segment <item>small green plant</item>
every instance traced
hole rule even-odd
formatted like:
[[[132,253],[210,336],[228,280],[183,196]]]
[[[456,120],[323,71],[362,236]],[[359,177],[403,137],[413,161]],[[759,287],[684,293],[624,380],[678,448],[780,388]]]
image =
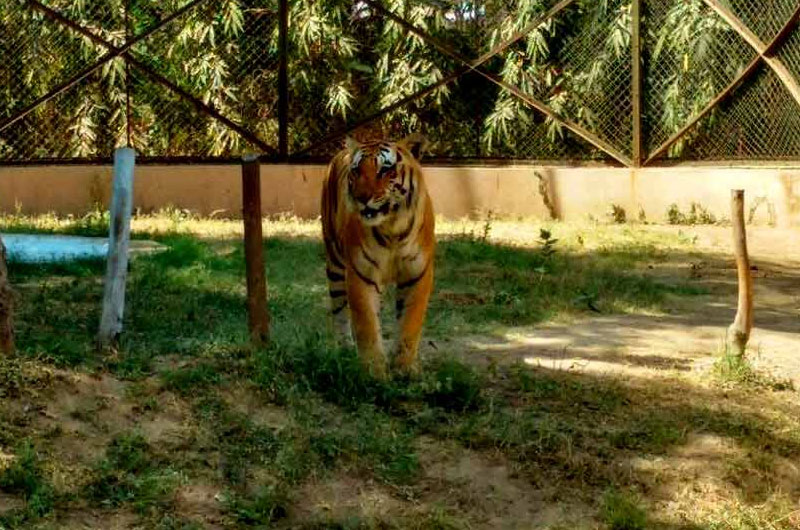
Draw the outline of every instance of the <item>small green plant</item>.
[[[218,384],[221,380],[221,375],[217,367],[207,363],[201,363],[196,365],[184,367],[178,369],[166,371],[162,375],[165,388],[179,393],[184,395],[203,390],[210,386]]]
[[[463,411],[475,409],[480,405],[482,381],[479,375],[474,368],[455,359],[446,359],[437,361],[425,369],[430,373],[422,383],[424,399],[429,405],[453,411]]]
[[[688,213],[684,214],[680,209],[677,204],[671,204],[667,211],[667,220],[670,225],[712,225],[717,223],[717,218],[707,209],[699,203],[691,202]]]
[[[542,228],[540,231],[540,235],[538,241],[540,248],[540,252],[545,258],[549,258],[555,254],[556,250],[555,246],[558,241],[558,239],[553,238],[551,231]]]
[[[229,494],[225,500],[226,508],[235,516],[238,523],[250,526],[268,527],[272,523],[286,516],[288,503],[288,497],[285,492],[274,486],[266,486],[261,488],[253,496],[247,496],[235,494]]]
[[[640,507],[637,499],[631,495],[626,493],[620,492],[615,489],[611,489],[606,491],[603,497],[601,510],[603,519],[608,526],[610,530],[644,530],[647,526],[647,515],[643,508]]]
[[[776,391],[794,390],[794,385],[790,378],[785,380],[756,370],[746,356],[740,356],[730,351],[727,347],[723,346],[722,351],[714,365],[712,373],[717,380],[721,383],[767,388]]]
[[[0,474],[0,490],[10,493],[21,495],[27,504],[22,512],[17,514],[17,519],[29,520],[44,516],[52,511],[55,497],[54,489],[45,476],[41,459],[31,441],[25,441],[18,447],[15,458],[12,464]],[[0,516],[0,528],[3,528],[3,518]]]
[[[65,232],[78,235],[91,236],[108,236],[110,223],[110,212],[99,203],[95,203],[91,210],[78,219]]]
[[[98,464],[94,479],[87,487],[87,496],[102,506],[119,506],[125,504],[130,504],[141,513],[166,503],[170,494],[180,481],[180,475],[168,467],[163,466],[152,457],[150,446],[140,434],[125,433],[115,437],[108,446],[105,459]]]
[[[625,224],[627,221],[627,216],[626,211],[623,207],[616,204],[612,204],[608,213],[609,220],[616,224]]]
[[[667,211],[667,218],[668,224],[673,225],[681,225],[685,224],[685,216],[681,212],[677,204],[672,203],[674,204],[670,205]]]
[[[707,225],[716,224],[717,220],[715,216],[704,207],[698,203],[692,202],[690,206],[690,210],[687,221],[692,225]]]
[[[482,228],[482,234],[480,238],[481,242],[488,242],[489,240],[492,229],[494,218],[493,213],[490,209],[488,212]]]

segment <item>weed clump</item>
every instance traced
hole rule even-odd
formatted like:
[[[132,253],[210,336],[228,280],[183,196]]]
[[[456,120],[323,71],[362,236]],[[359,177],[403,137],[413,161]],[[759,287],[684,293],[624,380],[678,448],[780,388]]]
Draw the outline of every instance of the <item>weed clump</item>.
[[[40,456],[30,441],[25,441],[17,448],[16,457],[9,467],[0,473],[0,490],[12,494],[21,495],[25,502],[24,508],[9,511],[0,515],[0,528],[24,528],[26,524],[38,518],[46,516],[52,511],[55,499],[55,492],[53,487],[46,476]]]
[[[287,494],[276,486],[267,486],[260,488],[254,495],[229,494],[225,500],[228,511],[234,515],[238,523],[250,526],[267,526],[276,521],[283,518],[287,515],[287,509],[289,502]]]
[[[627,221],[627,214],[625,209],[621,206],[616,204],[612,204],[607,214],[607,216],[612,223],[617,224],[625,224]]]
[[[640,507],[638,501],[633,496],[618,491],[614,489],[609,489],[605,494],[602,501],[602,514],[603,518],[610,530],[643,530],[647,528],[647,515],[643,508]]]
[[[670,225],[710,225],[717,224],[718,220],[710,211],[698,203],[692,202],[688,212],[684,214],[680,209],[677,204],[671,204],[667,211],[667,220]]]
[[[421,383],[421,393],[424,399],[430,406],[439,407],[448,411],[461,412],[477,409],[481,403],[482,379],[474,368],[464,363],[454,359],[435,360],[427,369],[429,374]]]
[[[745,356],[740,356],[730,352],[726,346],[714,365],[711,373],[717,381],[722,384],[746,386],[758,388],[766,388],[775,391],[794,391],[794,385],[791,379],[781,379],[755,369],[749,359]]]
[[[168,497],[181,480],[179,474],[171,469],[163,467],[152,454],[149,445],[141,434],[125,433],[115,437],[108,446],[105,459],[98,464],[94,478],[87,488],[87,497],[104,506],[118,506],[130,503],[140,514],[164,506],[168,501]]]

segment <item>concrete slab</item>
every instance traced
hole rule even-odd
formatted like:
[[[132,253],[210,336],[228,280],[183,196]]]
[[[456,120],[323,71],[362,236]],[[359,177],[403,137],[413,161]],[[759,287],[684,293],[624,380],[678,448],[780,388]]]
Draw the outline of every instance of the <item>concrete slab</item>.
[[[3,234],[2,239],[6,247],[9,261],[27,263],[45,263],[69,261],[84,259],[106,259],[108,251],[108,238],[55,235],[29,234]],[[132,240],[130,247],[130,255],[156,252],[164,250],[165,246],[152,241]]]

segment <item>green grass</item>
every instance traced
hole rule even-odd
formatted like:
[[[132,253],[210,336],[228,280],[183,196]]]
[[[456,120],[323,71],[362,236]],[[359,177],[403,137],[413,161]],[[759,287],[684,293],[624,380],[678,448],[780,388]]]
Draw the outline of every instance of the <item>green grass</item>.
[[[123,421],[120,428],[98,419],[100,408],[82,404],[69,418],[109,442],[63,495],[54,495],[45,462],[58,471],[63,462],[25,448],[2,476],[30,478],[8,480],[8,489],[26,500],[27,509],[3,517],[23,517],[16,525],[52,520],[87,506],[104,512],[131,511],[146,528],[193,528],[179,508],[180,490],[189,483],[212,484],[219,493],[218,518],[230,527],[361,528],[463,528],[472,522],[462,506],[427,500],[436,488],[423,466],[432,445],[493,459],[531,488],[555,488],[591,506],[598,520],[612,528],[644,528],[638,501],[622,493],[639,484],[619,461],[666,456],[696,431],[721,436],[750,451],[780,457],[800,456],[800,436],[787,428],[784,416],[766,417],[741,408],[715,405],[716,395],[683,381],[653,381],[642,387],[634,381],[518,365],[480,368],[461,361],[459,336],[502,331],[558,319],[604,314],[670,311],[673,297],[692,297],[705,291],[689,279],[657,279],[645,273],[646,266],[695,252],[685,236],[667,238],[627,227],[588,229],[552,224],[550,237],[542,239],[539,231],[520,224],[521,239],[491,239],[512,229],[508,223],[470,233],[446,226],[437,253],[437,283],[425,333],[435,345],[418,379],[377,382],[364,373],[354,350],[335,347],[326,332],[323,247],[310,226],[294,221],[273,225],[265,242],[274,339],[268,347],[252,350],[247,344],[243,251],[224,224],[176,216],[163,219],[139,219],[133,224],[137,237],[153,237],[167,246],[165,253],[135,259],[131,264],[124,335],[117,351],[100,355],[93,346],[102,292],[103,263],[95,261],[41,266],[10,264],[12,279],[20,295],[18,330],[19,358],[0,360],[0,450],[15,447],[26,434],[55,451],[68,432],[33,425],[27,412],[2,405],[29,398],[47,404],[47,390],[72,383],[45,374],[54,367],[73,373],[112,376],[128,385],[107,403],[142,422],[184,410],[182,435],[155,442]],[[301,523],[291,518],[302,487],[342,477],[386,491],[397,502],[424,503],[419,512],[380,516],[326,517]],[[81,234],[80,225],[17,218],[0,220],[0,229],[24,227]],[[747,455],[731,473],[740,478],[759,462]],[[393,336],[393,315],[383,314],[388,337]],[[197,237],[198,225],[217,237]],[[30,500],[38,490],[48,503]]]
[[[783,379],[754,368],[753,364],[747,355],[742,356],[732,353],[724,345],[713,367],[712,374],[718,382],[724,385],[734,385],[768,389],[776,391],[794,391],[794,385],[791,379]]]
[[[160,511],[168,503],[170,494],[181,481],[181,475],[152,454],[151,447],[140,433],[124,433],[115,437],[108,446],[105,458],[99,462],[95,470],[93,479],[87,487],[85,495],[100,507],[115,507],[129,503],[137,512]]]
[[[603,518],[608,526],[609,530],[645,530],[647,527],[647,518],[646,513],[639,505],[638,501],[632,496],[612,489],[606,492],[603,498],[602,511]]]
[[[690,283],[668,284],[631,272],[637,263],[663,258],[645,248],[627,246],[619,250],[603,249],[589,254],[563,250],[550,255],[540,249],[513,247],[461,236],[440,241],[437,262],[437,286],[430,308],[426,331],[433,340],[447,340],[459,334],[489,332],[597,311],[605,313],[662,311],[670,295],[690,296],[704,292]],[[242,245],[200,240],[190,236],[169,234],[156,237],[169,248],[164,254],[136,259],[131,269],[126,312],[126,331],[118,359],[111,359],[112,369],[124,376],[144,375],[152,371],[152,359],[168,354],[198,356],[238,345],[246,340]],[[61,366],[97,363],[92,341],[98,320],[104,267],[101,261],[91,261],[64,265],[11,265],[13,276],[23,295],[20,310],[18,340],[21,350],[31,356],[44,357]],[[275,237],[266,241],[271,310],[274,317],[276,342],[315,340],[314,333],[324,332],[324,326],[303,331],[294,319],[301,314],[307,322],[325,322],[325,292],[322,246],[316,239]],[[384,319],[387,330],[392,330],[393,318],[387,313]]]
[[[0,491],[21,496],[25,503],[23,508],[0,515],[0,528],[23,528],[28,524],[47,515],[53,510],[56,494],[43,469],[43,458],[28,439],[19,444],[13,463],[0,474]]]

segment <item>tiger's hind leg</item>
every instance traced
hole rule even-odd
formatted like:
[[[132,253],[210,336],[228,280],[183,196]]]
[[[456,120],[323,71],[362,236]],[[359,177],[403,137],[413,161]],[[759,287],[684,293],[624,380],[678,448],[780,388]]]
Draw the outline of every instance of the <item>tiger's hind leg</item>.
[[[433,263],[430,263],[422,275],[398,285],[396,303],[397,317],[399,321],[399,334],[393,360],[393,369],[405,375],[414,375],[419,372],[418,355],[418,347],[433,285]]]
[[[331,322],[335,339],[340,345],[349,346],[353,346],[353,341],[350,322],[350,313],[348,304],[344,270],[337,267],[333,263],[328,263],[326,271],[329,293]]]

